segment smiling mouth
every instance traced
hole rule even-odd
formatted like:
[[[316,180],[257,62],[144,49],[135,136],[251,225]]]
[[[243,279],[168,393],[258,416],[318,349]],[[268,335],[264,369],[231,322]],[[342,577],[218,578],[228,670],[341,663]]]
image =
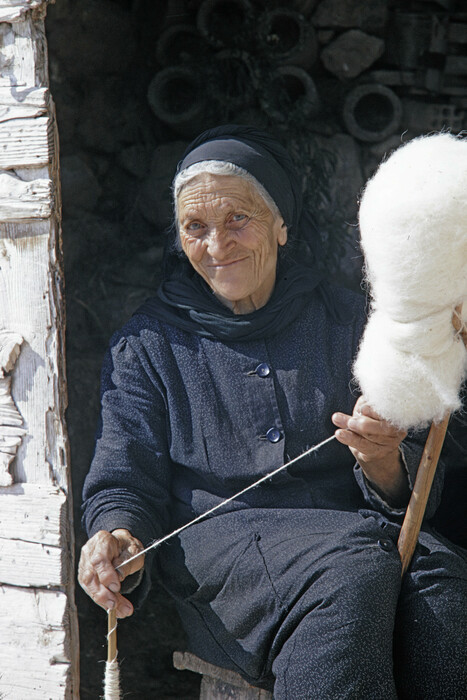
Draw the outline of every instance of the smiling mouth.
[[[246,259],[247,258],[243,258],[239,259],[222,263],[217,263],[209,264],[208,267],[217,269],[218,268],[222,268],[231,266]]]

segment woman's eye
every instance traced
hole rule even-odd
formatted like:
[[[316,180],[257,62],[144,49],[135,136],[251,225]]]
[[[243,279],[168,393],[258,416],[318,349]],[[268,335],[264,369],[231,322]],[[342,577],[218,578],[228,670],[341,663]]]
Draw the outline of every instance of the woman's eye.
[[[231,223],[235,225],[239,224],[244,225],[248,219],[247,215],[243,214],[233,214],[231,218]]]
[[[199,222],[192,222],[186,226],[186,230],[192,232],[198,232],[201,230],[202,226]]]

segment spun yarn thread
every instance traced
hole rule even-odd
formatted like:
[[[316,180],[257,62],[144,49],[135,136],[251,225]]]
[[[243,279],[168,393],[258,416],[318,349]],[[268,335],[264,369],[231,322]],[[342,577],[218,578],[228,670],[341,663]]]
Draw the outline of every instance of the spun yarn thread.
[[[120,685],[120,676],[119,665],[117,659],[106,662],[104,682],[104,700],[120,700],[121,696]]]

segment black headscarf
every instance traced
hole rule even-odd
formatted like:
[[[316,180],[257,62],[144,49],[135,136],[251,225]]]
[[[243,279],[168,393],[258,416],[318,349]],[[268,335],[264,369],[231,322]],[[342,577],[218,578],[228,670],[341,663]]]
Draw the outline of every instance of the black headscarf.
[[[285,148],[269,134],[247,126],[227,125],[205,131],[190,144],[178,165],[176,175],[193,164],[209,160],[230,162],[249,172],[263,186],[277,206],[287,227],[287,243],[280,256],[275,288],[271,297],[265,306],[250,314],[236,315],[216,298],[209,287],[189,264],[185,255],[176,250],[175,241],[176,229],[171,230],[165,246],[163,279],[156,297],[147,301],[137,312],[147,314],[199,335],[226,340],[252,340],[273,335],[282,331],[298,316],[308,302],[310,295],[318,291],[334,317],[339,321],[341,315],[315,263],[319,254],[319,232],[310,212],[303,209],[301,185],[291,159]]]

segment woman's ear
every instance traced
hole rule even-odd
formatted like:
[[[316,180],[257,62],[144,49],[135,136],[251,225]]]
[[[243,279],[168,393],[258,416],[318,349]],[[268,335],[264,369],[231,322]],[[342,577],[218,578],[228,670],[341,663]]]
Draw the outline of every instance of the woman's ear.
[[[287,227],[283,220],[279,230],[278,237],[277,239],[280,246],[284,246],[286,244],[288,235],[287,231]]]

